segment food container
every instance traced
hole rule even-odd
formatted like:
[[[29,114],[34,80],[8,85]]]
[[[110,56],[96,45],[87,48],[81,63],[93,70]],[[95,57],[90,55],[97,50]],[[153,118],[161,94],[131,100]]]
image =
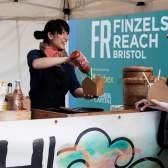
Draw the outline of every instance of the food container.
[[[134,109],[135,107],[135,103],[140,100],[144,98],[147,98],[148,90],[148,85],[147,81],[144,76],[144,72],[149,82],[153,82],[154,79],[153,74],[153,70],[151,67],[137,66],[131,66],[129,67],[125,67],[123,70],[123,94],[124,108],[127,109]]]
[[[135,103],[140,100],[144,98],[147,98],[148,88],[147,81],[142,78],[125,78],[124,81],[123,95],[124,99],[124,108],[127,109],[133,109],[135,107]]]
[[[125,67],[123,70],[123,78],[134,78],[132,77],[140,78],[144,78],[143,71],[149,80],[152,76],[153,74],[153,68],[151,67],[137,66],[128,66],[130,67]]]
[[[84,93],[84,95],[89,96],[97,97],[103,95],[104,91],[104,78],[97,76],[95,76],[95,77],[91,79],[87,77],[82,81],[82,86]]]

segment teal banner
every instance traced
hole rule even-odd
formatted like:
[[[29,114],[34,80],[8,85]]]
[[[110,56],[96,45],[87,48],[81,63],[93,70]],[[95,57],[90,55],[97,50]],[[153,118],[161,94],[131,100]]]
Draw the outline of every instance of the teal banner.
[[[119,16],[115,16],[82,20],[70,20],[69,24],[70,24],[71,29],[69,47],[69,52],[76,50],[80,50],[88,59],[94,75],[102,76],[105,81],[105,85],[104,94],[96,99],[89,100],[79,99],[74,99],[70,96],[70,107],[97,107],[102,108],[105,110],[109,110],[115,105],[123,105],[123,92],[122,75],[122,71],[124,67],[137,65],[142,66],[153,67],[154,76],[158,74],[159,69],[161,69],[161,76],[168,76],[168,71],[166,59],[168,55],[168,39],[165,37],[168,32],[168,10],[165,11],[162,11],[146,13],[142,13],[131,15]],[[81,73],[77,68],[76,70],[80,83],[87,76]]]

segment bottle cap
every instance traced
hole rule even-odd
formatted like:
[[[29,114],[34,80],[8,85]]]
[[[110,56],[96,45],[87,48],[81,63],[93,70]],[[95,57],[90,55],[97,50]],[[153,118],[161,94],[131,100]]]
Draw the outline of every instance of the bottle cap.
[[[70,57],[71,59],[72,60],[73,60],[79,57],[81,53],[77,50],[76,50],[72,52]]]
[[[12,87],[12,83],[8,83],[8,86]]]

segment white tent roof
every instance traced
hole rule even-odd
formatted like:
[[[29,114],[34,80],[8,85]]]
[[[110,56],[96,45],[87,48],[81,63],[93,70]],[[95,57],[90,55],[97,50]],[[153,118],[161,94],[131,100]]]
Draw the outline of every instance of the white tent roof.
[[[14,0],[0,0],[0,19],[7,20],[7,19],[22,20],[47,20],[53,18],[60,18],[64,17],[63,9],[64,7],[64,1],[66,5],[66,3],[69,2],[69,7],[71,11],[70,19],[71,18],[85,18],[101,16],[122,15],[130,13],[134,13],[139,12],[146,11],[163,10],[168,9],[168,0],[68,0]],[[137,1],[142,1],[146,3],[146,5],[144,6],[136,6]]]

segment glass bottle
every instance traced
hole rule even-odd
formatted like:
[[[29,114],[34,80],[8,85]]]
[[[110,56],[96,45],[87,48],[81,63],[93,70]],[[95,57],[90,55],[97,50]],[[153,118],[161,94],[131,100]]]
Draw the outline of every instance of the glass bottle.
[[[15,88],[13,93],[14,105],[14,110],[23,110],[23,94],[21,88],[21,83],[20,85],[21,81],[20,80],[16,80],[15,83]]]
[[[6,86],[8,86],[7,90],[7,94],[5,98],[5,99],[7,103],[7,109],[9,110],[13,110],[13,98],[12,87],[12,83],[8,83],[8,85]]]
[[[8,86],[7,90],[7,94],[12,94],[12,83],[8,83],[8,85],[6,86]]]

